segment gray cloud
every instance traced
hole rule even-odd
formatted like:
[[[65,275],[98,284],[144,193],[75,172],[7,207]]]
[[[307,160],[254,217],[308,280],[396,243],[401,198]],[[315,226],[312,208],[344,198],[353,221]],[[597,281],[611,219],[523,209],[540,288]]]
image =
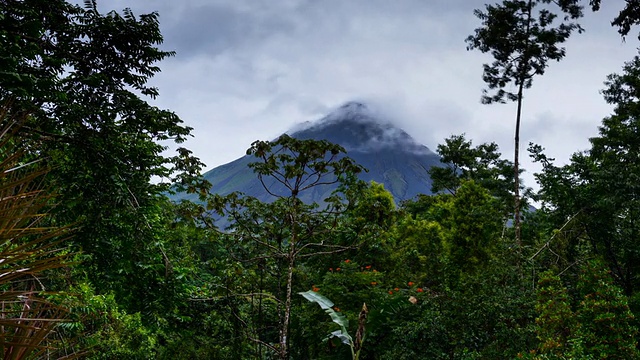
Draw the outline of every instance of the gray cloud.
[[[214,56],[226,51],[253,45],[258,42],[278,34],[290,32],[295,28],[286,18],[271,16],[265,16],[259,13],[245,11],[229,6],[218,4],[209,4],[188,8],[184,10],[180,19],[166,28],[166,41],[168,45],[174,45],[178,53],[185,57],[200,55]]]
[[[447,136],[464,132],[476,143],[496,141],[507,158],[511,158],[515,112],[514,104],[488,106],[480,104],[482,63],[492,61],[488,55],[466,51],[464,40],[480,23],[473,15],[473,9],[483,7],[485,0],[322,0],[156,0],[114,0],[108,4],[117,10],[128,5],[137,13],[158,10],[166,42],[162,48],[178,50],[177,56],[160,64],[163,71],[152,82],[162,91],[156,105],[176,111],[195,131],[195,137],[186,144],[212,168],[241,156],[253,140],[273,138],[300,122],[317,120],[342,103],[352,100],[366,100],[385,113],[387,118],[433,150]],[[599,94],[605,76],[620,69],[623,62],[636,54],[636,40],[631,38],[625,44],[608,24],[620,6],[610,2],[597,14],[588,13],[583,22],[587,32],[572,37],[567,44],[567,58],[551,65],[544,76],[534,79],[533,87],[525,93],[522,139],[522,152],[530,140],[549,148],[551,156],[566,160],[574,151],[588,147],[588,137],[597,133],[597,124],[612,111]],[[100,8],[106,10],[106,2]]]

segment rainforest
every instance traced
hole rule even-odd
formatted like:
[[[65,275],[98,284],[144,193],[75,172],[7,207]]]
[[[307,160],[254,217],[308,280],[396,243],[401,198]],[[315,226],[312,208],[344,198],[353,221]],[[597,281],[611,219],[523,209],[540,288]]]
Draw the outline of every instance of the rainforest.
[[[502,1],[475,11],[480,26],[466,41],[469,49],[488,53],[494,61],[484,66],[483,103],[517,103],[515,136],[515,154],[504,157],[496,142],[476,143],[461,133],[441,140],[424,171],[430,181],[419,194],[400,199],[406,187],[400,170],[388,185],[365,178],[369,170],[349,155],[351,148],[322,139],[284,135],[247,144],[241,170],[257,184],[248,191],[235,191],[234,182],[221,184],[203,175],[204,163],[183,144],[194,131],[175,112],[152,105],[161,90],[148,83],[160,70],[159,61],[180,55],[163,49],[158,13],[135,15],[131,10],[100,12],[95,0],[80,5],[62,0],[0,0],[0,304],[0,351],[5,359],[638,359],[640,315],[640,56],[627,61],[619,73],[608,76],[601,94],[614,110],[603,119],[587,150],[577,150],[570,159],[552,159],[541,145],[530,143],[523,154],[540,166],[534,189],[521,183],[520,122],[525,95],[549,65],[565,57],[564,41],[583,29],[578,23],[585,13],[599,10],[600,1]],[[628,0],[612,23],[625,37],[640,20],[636,2]],[[379,159],[420,161],[427,149],[413,144],[410,150]]]

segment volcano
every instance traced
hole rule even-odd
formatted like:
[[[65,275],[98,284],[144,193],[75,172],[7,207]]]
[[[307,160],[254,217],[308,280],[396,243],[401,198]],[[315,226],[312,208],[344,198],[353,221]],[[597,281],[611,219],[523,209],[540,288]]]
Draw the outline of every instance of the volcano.
[[[361,180],[381,183],[393,196],[396,202],[411,199],[420,194],[431,194],[431,180],[427,171],[433,166],[442,166],[439,156],[423,145],[416,142],[409,134],[382,118],[370,109],[366,104],[358,102],[348,102],[318,121],[302,124],[288,132],[290,136],[300,139],[326,140],[340,145],[346,149],[347,155],[369,170],[358,175]],[[223,195],[237,191],[264,201],[274,200],[264,189],[257,177],[247,165],[258,160],[252,156],[245,156],[226,164],[215,168],[205,173],[204,177],[212,184],[212,192]],[[333,188],[316,189],[300,198],[304,201],[321,203]]]

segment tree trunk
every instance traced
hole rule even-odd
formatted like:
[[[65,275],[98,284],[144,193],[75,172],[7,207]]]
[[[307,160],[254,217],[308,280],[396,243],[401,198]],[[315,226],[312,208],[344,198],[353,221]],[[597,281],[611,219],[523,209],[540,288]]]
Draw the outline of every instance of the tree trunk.
[[[296,229],[297,223],[298,202],[296,197],[297,193],[297,188],[292,193],[292,198],[293,202],[292,211],[290,215],[291,231],[291,235],[288,254],[287,258],[289,262],[287,272],[287,285],[285,299],[284,312],[281,325],[279,342],[280,348],[279,356],[281,360],[286,360],[289,358],[288,345],[288,336],[292,302],[293,272],[295,263],[297,244],[297,233]]]
[[[520,133],[521,116],[523,91],[523,82],[521,82],[519,86],[517,108],[516,123],[514,140],[514,163],[515,187],[514,192],[515,196],[514,205],[515,206],[514,213],[514,225],[516,244],[519,255],[522,250],[520,211],[521,203],[520,195],[519,166],[519,155]]]
[[[522,252],[521,223],[521,214],[520,210],[521,206],[519,170],[520,170],[519,161],[520,129],[524,86],[528,76],[528,72],[522,64],[528,64],[529,60],[529,54],[527,54],[529,47],[530,26],[531,24],[533,0],[528,0],[526,32],[527,36],[525,49],[525,53],[523,54],[519,77],[517,101],[517,109],[514,142],[514,174],[515,176],[514,181],[515,185],[514,194],[515,199],[514,200],[514,221],[515,239],[518,252],[518,256],[520,256]]]
[[[288,359],[288,328],[290,320],[292,297],[292,288],[293,274],[295,255],[295,245],[291,243],[288,259],[289,260],[287,276],[287,284],[285,304],[280,333],[280,337],[279,341],[280,345],[279,354],[279,358],[283,360]]]

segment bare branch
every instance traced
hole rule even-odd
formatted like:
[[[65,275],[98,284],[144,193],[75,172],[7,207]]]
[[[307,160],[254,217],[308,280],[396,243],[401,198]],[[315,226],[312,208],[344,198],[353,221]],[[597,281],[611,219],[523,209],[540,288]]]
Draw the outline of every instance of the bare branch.
[[[310,257],[320,255],[326,255],[339,253],[356,248],[355,246],[330,245],[320,244],[306,244],[297,251],[295,257],[301,258]],[[333,248],[336,250],[321,251],[317,251],[312,253],[306,254],[300,254],[301,251],[310,246],[315,246],[327,248]]]
[[[545,248],[549,248],[551,250],[549,247],[551,242],[552,241],[553,241],[557,234],[562,232],[571,222],[575,217],[581,213],[581,210],[569,218],[557,232],[553,234],[551,238],[532,256],[527,261],[531,261],[539,255]],[[553,253],[556,255],[558,254]]]

